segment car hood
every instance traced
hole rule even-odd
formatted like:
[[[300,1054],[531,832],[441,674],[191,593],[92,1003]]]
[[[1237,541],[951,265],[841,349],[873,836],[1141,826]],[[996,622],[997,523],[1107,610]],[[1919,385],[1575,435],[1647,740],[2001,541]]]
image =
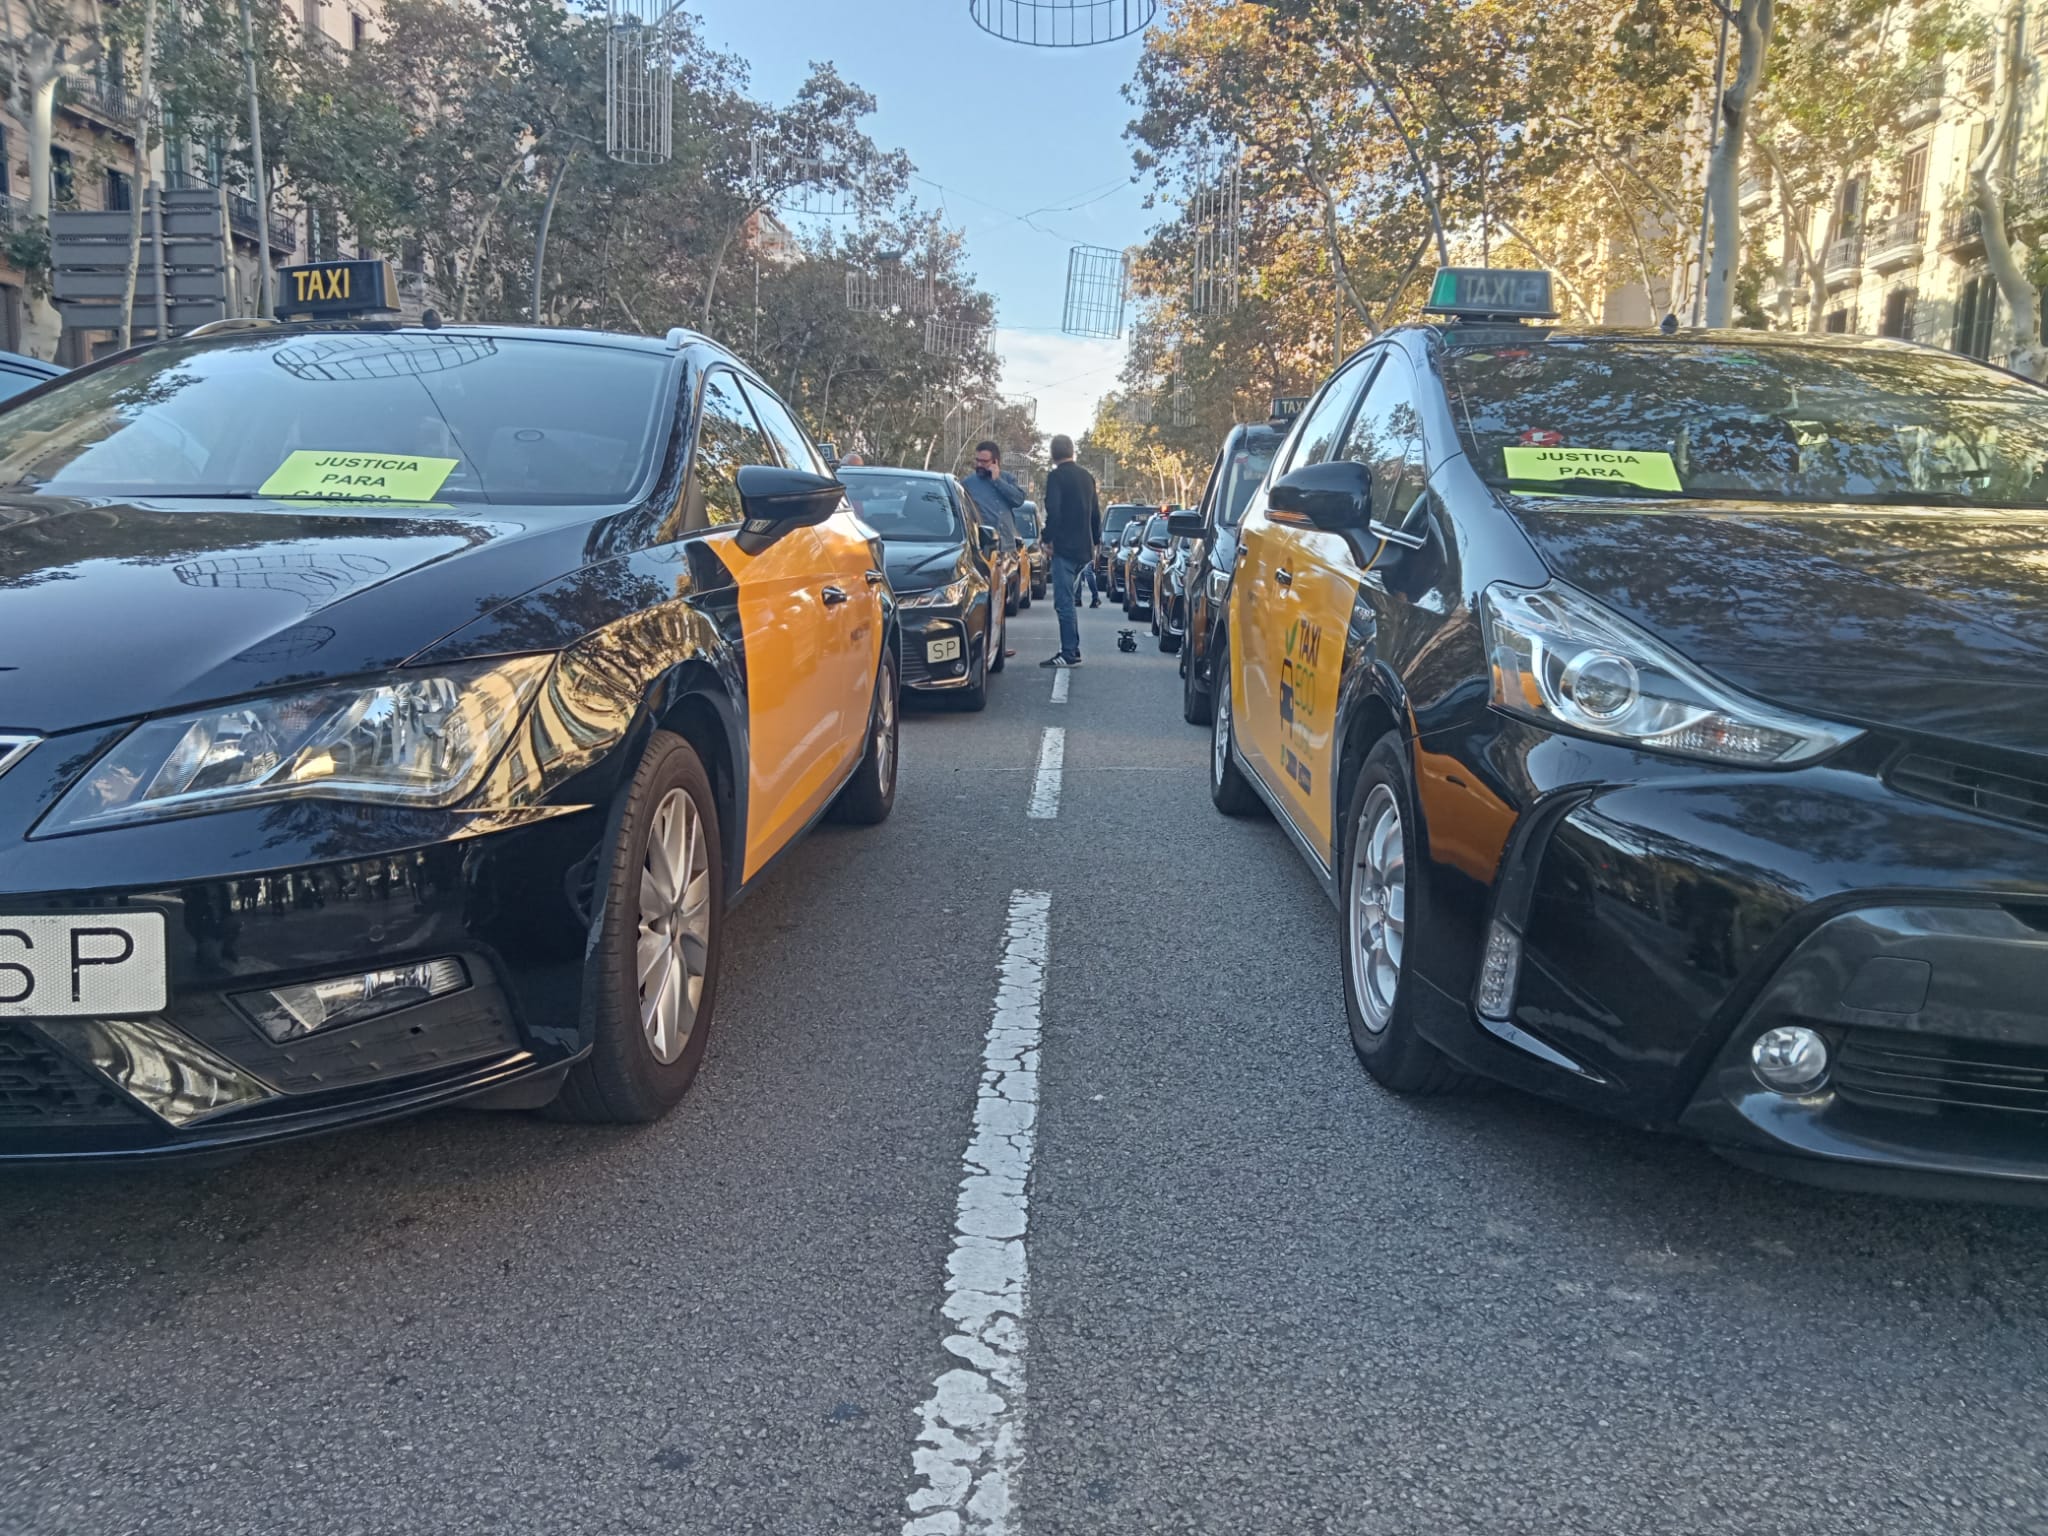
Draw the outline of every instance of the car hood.
[[[1664,503],[1651,510],[1567,510],[1557,504],[1518,507],[1519,521],[1554,574],[1663,639],[1715,675],[1760,698],[1823,717],[2048,756],[2048,513],[1861,507],[1758,508],[1748,503]]]
[[[958,541],[887,540],[884,545],[885,569],[893,589],[904,592],[915,592],[943,585],[952,579],[960,562],[962,546]]]
[[[480,614],[584,562],[591,509],[478,508],[330,509],[245,501],[112,502],[0,496],[0,726],[49,732],[394,666]]]

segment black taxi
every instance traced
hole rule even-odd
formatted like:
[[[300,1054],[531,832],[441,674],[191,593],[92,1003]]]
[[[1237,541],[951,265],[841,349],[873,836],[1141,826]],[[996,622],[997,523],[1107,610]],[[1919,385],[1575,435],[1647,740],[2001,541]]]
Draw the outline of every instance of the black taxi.
[[[2048,1188],[2048,720],[2038,703],[2048,664],[2048,391],[1996,367],[1906,344],[1833,336],[1593,329],[1551,324],[1547,274],[1451,270],[1436,279],[1430,323],[1391,329],[1345,362],[1305,409],[1246,514],[1216,654],[1211,794],[1227,814],[1270,807],[1342,913],[1342,972],[1352,1039],[1368,1070],[1398,1092],[1438,1092],[1477,1072],[1593,1109],[1706,1137],[1739,1161],[1820,1182],[2040,1200]]]
[[[386,268],[351,262],[284,272],[287,322],[233,321],[100,360],[0,409],[0,839],[0,1159],[113,1159],[237,1147],[472,1099],[606,1121],[648,1121],[674,1106],[698,1070],[717,1005],[726,907],[821,815],[877,823],[891,812],[897,768],[897,620],[881,552],[785,403],[729,352],[703,337],[396,322]]]

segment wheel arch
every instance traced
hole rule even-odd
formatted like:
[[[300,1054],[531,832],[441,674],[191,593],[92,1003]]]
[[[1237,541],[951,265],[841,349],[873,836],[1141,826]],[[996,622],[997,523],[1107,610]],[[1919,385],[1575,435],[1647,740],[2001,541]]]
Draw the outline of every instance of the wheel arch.
[[[722,839],[728,901],[739,892],[744,878],[748,800],[747,739],[743,716],[715,668],[708,661],[687,662],[668,677],[666,689],[651,711],[654,727],[681,737],[696,751],[711,778]]]

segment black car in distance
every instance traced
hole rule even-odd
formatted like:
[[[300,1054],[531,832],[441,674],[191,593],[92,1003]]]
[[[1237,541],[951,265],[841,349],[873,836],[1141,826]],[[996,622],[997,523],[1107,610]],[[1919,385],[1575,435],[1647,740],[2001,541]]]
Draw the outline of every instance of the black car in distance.
[[[937,472],[877,467],[842,466],[838,474],[858,515],[882,540],[888,577],[899,607],[902,688],[922,693],[950,693],[964,709],[979,710],[987,704],[989,676],[1002,670],[1005,621],[998,589],[1003,567],[993,547],[995,531],[981,527],[975,507],[953,477]]]
[[[1101,596],[1111,600],[1121,600],[1116,569],[1118,564],[1117,551],[1121,535],[1133,518],[1142,518],[1157,509],[1142,504],[1116,503],[1102,508],[1101,541],[1098,545],[1095,558],[1097,583]]]
[[[1184,718],[1189,724],[1208,725],[1211,712],[1213,639],[1224,613],[1224,599],[1238,551],[1238,530],[1245,511],[1266,473],[1302,401],[1276,398],[1269,422],[1236,424],[1227,435],[1213,465],[1199,507],[1200,527],[1193,539],[1184,579],[1185,603],[1180,668]]]
[[[1141,544],[1146,520],[1157,513],[1153,509],[1139,508],[1136,515],[1123,523],[1110,549],[1109,560],[1109,578],[1105,595],[1110,600],[1123,607],[1128,617],[1130,602],[1130,561]]]
[[[1133,522],[1137,532],[1126,556],[1123,589],[1123,599],[1126,616],[1134,620],[1149,620],[1153,618],[1161,564],[1170,539],[1167,511],[1155,511],[1139,523]]]
[[[1217,653],[1212,795],[1225,812],[1270,806],[1340,909],[1342,976],[1355,1049],[1370,1072],[1398,1092],[1438,1092],[1473,1071],[1608,1114],[1700,1135],[1739,1162],[1825,1184],[2048,1201],[2048,714],[2038,706],[2048,661],[2048,388],[1964,357],[1878,340],[1740,331],[1655,333],[1517,323],[1501,310],[1549,311],[1546,275],[1445,271],[1432,297],[1451,322],[1391,329],[1345,363],[1302,416],[1247,515]]]

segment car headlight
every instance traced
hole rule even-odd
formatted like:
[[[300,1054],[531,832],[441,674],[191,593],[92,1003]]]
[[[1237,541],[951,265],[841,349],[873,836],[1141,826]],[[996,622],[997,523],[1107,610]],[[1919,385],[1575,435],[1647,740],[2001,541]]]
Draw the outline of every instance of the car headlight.
[[[1229,572],[1216,570],[1207,574],[1207,587],[1209,600],[1218,603],[1223,601],[1229,585]]]
[[[969,584],[967,578],[963,577],[945,586],[909,595],[901,599],[904,606],[912,608],[926,608],[946,606],[956,606],[964,602]]]
[[[515,731],[552,658],[526,656],[479,665],[395,675],[377,682],[255,699],[143,723],[117,742],[58,803],[34,834],[41,836],[289,799],[331,799],[432,808],[453,805],[473,791]]]
[[[1862,734],[1853,729],[1811,719],[1754,701],[1716,682],[1667,647],[1570,587],[1554,583],[1534,590],[1495,585],[1484,592],[1481,607],[1495,706],[1544,725],[1696,758],[1761,767],[1793,766],[1817,759]]]

